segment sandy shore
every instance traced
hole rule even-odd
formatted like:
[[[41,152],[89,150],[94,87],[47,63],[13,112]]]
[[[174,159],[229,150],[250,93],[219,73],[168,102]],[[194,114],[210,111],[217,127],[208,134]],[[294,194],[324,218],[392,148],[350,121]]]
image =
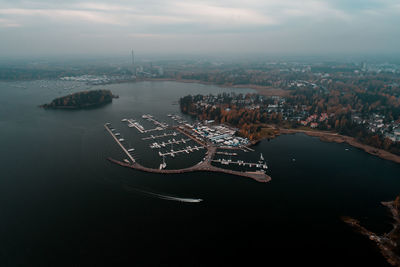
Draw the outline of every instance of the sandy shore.
[[[330,142],[342,143],[346,143],[354,147],[359,148],[370,154],[377,156],[383,159],[389,160],[400,164],[400,156],[391,153],[382,149],[380,149],[367,145],[358,142],[355,138],[334,133],[325,131],[311,131],[295,129],[279,129],[280,134],[289,134],[302,133],[306,134],[310,136],[318,137],[321,141]]]

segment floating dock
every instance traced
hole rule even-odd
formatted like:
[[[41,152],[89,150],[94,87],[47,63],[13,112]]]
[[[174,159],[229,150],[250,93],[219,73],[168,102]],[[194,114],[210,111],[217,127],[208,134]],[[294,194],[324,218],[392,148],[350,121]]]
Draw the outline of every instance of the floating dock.
[[[239,154],[235,153],[223,152],[216,152],[215,154],[223,155],[230,156],[236,156]]]
[[[171,136],[176,136],[180,133],[174,132],[169,134],[165,133],[161,135],[154,136],[152,135],[148,137],[142,138],[142,140],[148,140],[160,138]]]
[[[182,138],[181,140],[177,140],[173,139],[174,140],[168,140],[168,142],[164,142],[158,143],[156,142],[150,145],[150,148],[155,149],[153,148],[157,148],[166,147],[168,145],[185,143],[190,141],[192,139],[184,139]]]
[[[205,148],[201,146],[197,146],[193,147],[189,146],[185,148],[180,150],[174,151],[176,150],[172,150],[169,152],[164,153],[160,152],[159,153],[160,156],[166,156],[168,155],[173,157],[176,155],[174,154],[185,153],[189,154],[190,152],[194,152],[194,150],[198,151],[199,149],[203,149]]]
[[[219,163],[224,165],[235,164],[241,166],[256,167],[260,168],[267,169],[267,165],[264,163],[251,163],[238,160],[239,161],[235,161],[223,159],[220,159],[216,160],[212,160],[212,162],[214,162]]]
[[[128,123],[128,127],[132,128],[133,127],[137,129],[140,133],[145,133],[145,130],[143,126],[139,123],[132,119],[129,119],[127,120],[129,124]]]

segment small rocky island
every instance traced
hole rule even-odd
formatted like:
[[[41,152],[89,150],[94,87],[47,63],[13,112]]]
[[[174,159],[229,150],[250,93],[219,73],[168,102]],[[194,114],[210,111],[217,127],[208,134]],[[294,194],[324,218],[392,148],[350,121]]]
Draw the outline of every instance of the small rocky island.
[[[388,208],[391,213],[393,220],[393,228],[390,232],[380,235],[368,230],[361,225],[359,221],[353,218],[349,217],[343,217],[342,220],[351,226],[358,232],[366,236],[371,240],[375,242],[383,255],[391,265],[400,267],[400,195],[394,201],[386,202],[381,202],[382,205]]]
[[[97,107],[110,103],[111,103],[113,98],[118,98],[118,96],[112,94],[110,90],[93,90],[89,91],[86,91],[74,93],[66,96],[54,99],[51,103],[39,106],[46,109],[79,109]]]

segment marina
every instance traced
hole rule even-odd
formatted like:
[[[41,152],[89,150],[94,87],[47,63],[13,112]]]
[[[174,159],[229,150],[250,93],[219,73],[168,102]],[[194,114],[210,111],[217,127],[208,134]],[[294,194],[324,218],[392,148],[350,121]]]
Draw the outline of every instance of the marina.
[[[150,149],[159,149],[158,155],[163,159],[158,168],[152,168],[146,167],[137,162],[131,153],[136,149],[132,148],[126,149],[122,143],[126,140],[107,123],[104,125],[107,130],[131,161],[124,159],[121,161],[109,158],[110,161],[119,165],[142,171],[154,173],[167,174],[172,174],[203,171],[210,172],[217,172],[244,177],[251,178],[259,182],[267,182],[272,179],[265,172],[267,166],[262,155],[258,163],[246,162],[242,160],[220,159],[214,159],[214,155],[234,156],[238,156],[236,152],[217,151],[218,147],[215,141],[222,135],[224,142],[232,145],[227,147],[231,149],[241,149],[245,151],[252,151],[252,149],[242,147],[242,145],[236,146],[238,140],[242,140],[238,137],[233,137],[234,131],[223,126],[218,126],[213,130],[212,126],[196,126],[208,131],[212,132],[212,138],[205,138],[194,130],[195,126],[185,122],[186,123],[173,127],[177,132],[159,134],[141,138],[143,141],[152,140],[182,134],[188,138],[175,139],[175,138],[149,144]],[[179,169],[167,169],[166,155],[172,158],[202,150],[206,148],[206,154],[202,160],[193,166]],[[168,124],[158,121],[151,114],[146,114],[141,117],[154,124],[157,128],[147,130],[137,121],[133,119],[122,119],[121,122],[128,122],[128,127],[137,129],[141,133],[158,130],[166,130]],[[239,171],[213,166],[212,163],[218,163],[228,166],[232,164],[245,167],[256,168],[254,171]],[[184,122],[179,116],[170,116],[174,119]],[[171,149],[165,151],[161,151],[167,147]],[[197,145],[189,145],[194,141]],[[186,146],[180,148],[184,143]],[[174,149],[174,144],[178,147]]]

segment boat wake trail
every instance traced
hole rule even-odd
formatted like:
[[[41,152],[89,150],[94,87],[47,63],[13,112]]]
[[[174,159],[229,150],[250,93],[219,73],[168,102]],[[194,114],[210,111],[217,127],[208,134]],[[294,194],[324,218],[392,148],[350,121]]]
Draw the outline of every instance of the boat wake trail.
[[[191,203],[198,203],[203,201],[202,199],[188,198],[183,198],[165,195],[152,192],[139,189],[131,187],[125,186],[124,187],[129,191],[133,191],[141,193],[148,196],[157,198],[165,200],[182,202]]]

